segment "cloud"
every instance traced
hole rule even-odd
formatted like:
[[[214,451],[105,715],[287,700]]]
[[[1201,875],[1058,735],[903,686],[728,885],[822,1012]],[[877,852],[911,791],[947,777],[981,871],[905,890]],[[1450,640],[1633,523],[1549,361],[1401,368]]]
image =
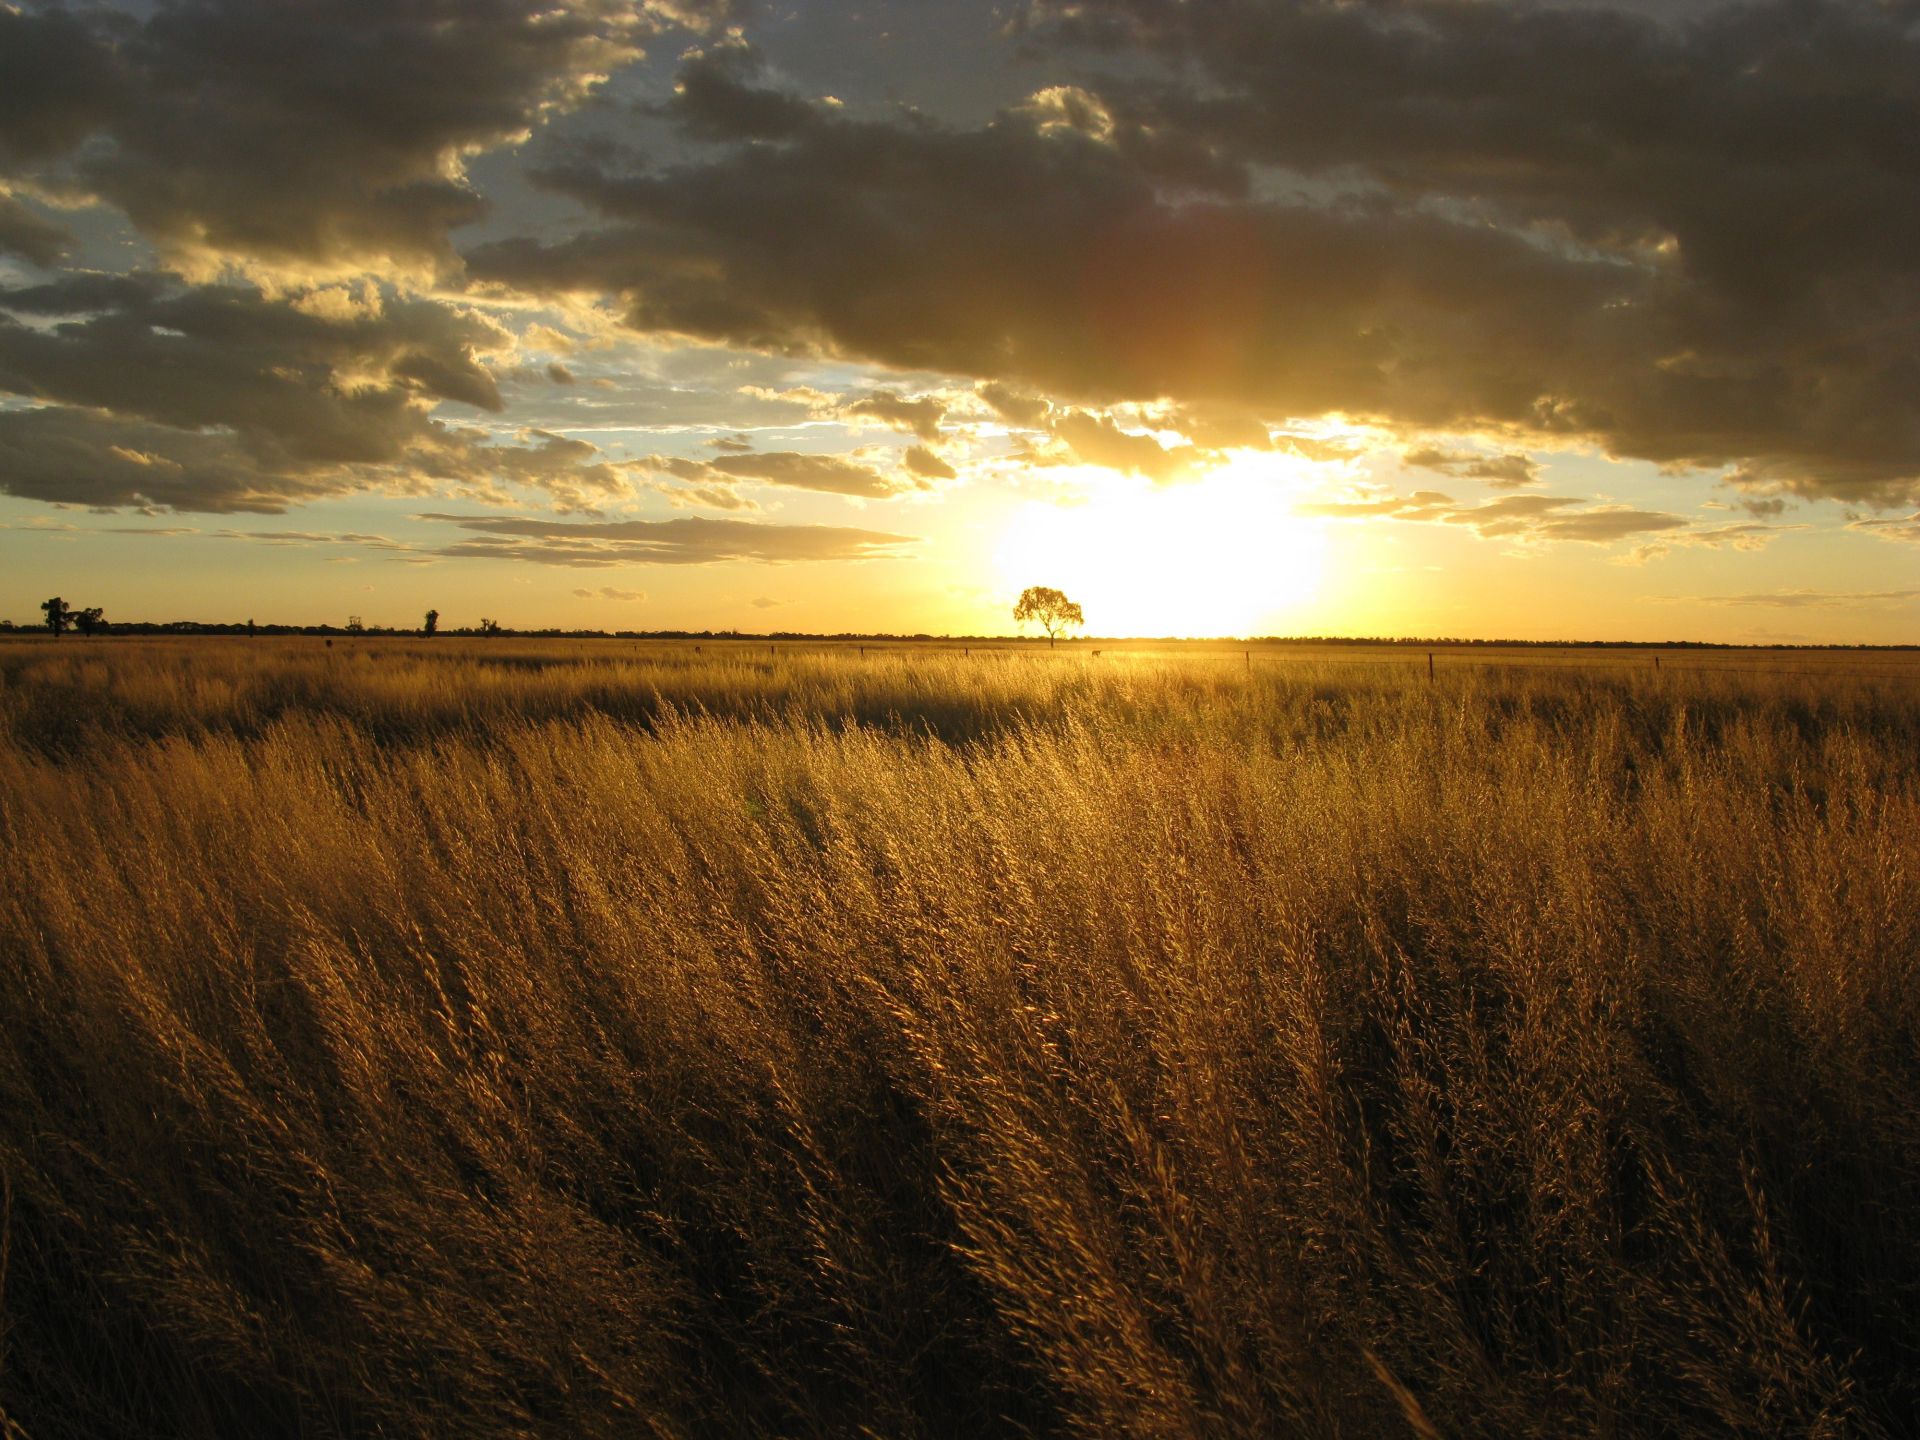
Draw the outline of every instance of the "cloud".
[[[161,274],[64,276],[43,285],[0,289],[0,389],[32,401],[32,408],[0,410],[0,492],[46,501],[114,506],[144,504],[179,510],[268,512],[361,488],[417,493],[447,486],[504,501],[510,485],[546,490],[563,509],[583,509],[632,494],[632,483],[585,442],[542,431],[522,431],[517,445],[431,415],[445,401],[488,415],[504,404],[486,361],[511,351],[513,340],[497,323],[463,306],[396,295],[368,284],[303,290],[273,297],[246,285],[188,286]]]
[[[1265,423],[1250,415],[1175,407],[1159,419],[1160,428],[1177,430],[1203,449],[1227,449],[1268,450],[1273,449],[1273,436]]]
[[[1189,476],[1200,460],[1199,452],[1192,446],[1165,447],[1153,436],[1122,431],[1110,416],[1093,414],[1080,410],[1068,410],[1051,419],[1051,434],[1070,448],[1079,460],[1121,472],[1142,474],[1160,484]]]
[[[1363,446],[1344,439],[1330,439],[1288,432],[1275,437],[1274,443],[1291,453],[1319,464],[1351,460],[1363,453]]]
[[[1729,549],[1745,552],[1756,552],[1765,548],[1781,535],[1811,529],[1805,524],[1778,525],[1759,522],[1744,522],[1720,526],[1696,527],[1671,532],[1657,540],[1637,547],[1623,559],[1623,563],[1640,564],[1668,553],[1677,546],[1690,548]]]
[[[884,475],[870,466],[840,456],[793,452],[750,452],[724,453],[712,459],[692,459],[659,455],[648,456],[640,465],[688,482],[727,485],[743,479],[784,487],[864,498],[887,499],[913,487],[909,483]]]
[[[839,412],[848,416],[874,418],[894,428],[909,432],[926,443],[938,439],[940,423],[945,414],[945,405],[930,397],[907,399],[895,391],[882,389],[845,405]]]
[[[291,505],[339,495],[360,486],[359,479],[343,468],[279,465],[250,451],[231,435],[170,429],[137,419],[122,419],[97,410],[52,406],[25,410],[0,410],[0,491],[20,497],[57,503],[110,507],[141,505],[176,511],[275,513]]]
[[[624,603],[640,602],[648,598],[645,592],[621,589],[610,586],[603,586],[596,590],[578,587],[571,592],[574,596],[585,599],[597,598]]]
[[[267,530],[245,531],[230,529],[212,531],[215,538],[251,541],[271,545],[349,545],[358,547],[408,552],[415,548],[409,544],[376,534],[352,532],[330,532]]]
[[[1475,505],[1459,505],[1442,492],[1418,491],[1407,497],[1386,496],[1367,500],[1306,503],[1296,507],[1300,514],[1337,519],[1390,519],[1408,522],[1448,524],[1471,528],[1483,538],[1512,538],[1533,542],[1571,541],[1605,546],[1634,536],[1686,530],[1690,523],[1684,516],[1617,505],[1581,506],[1576,498],[1529,495],[1501,497]]]
[[[483,359],[512,349],[512,336],[475,311],[434,301],[368,294],[360,303],[333,291],[280,300],[243,286],[182,286],[162,275],[136,274],[120,277],[82,276],[0,291],[0,388],[38,400],[103,409],[186,430],[220,426],[299,459],[345,463],[388,460],[425,431],[424,408],[453,400],[483,411],[499,411],[504,403]],[[312,299],[329,293],[337,298],[332,312]]]
[[[506,504],[512,497],[506,486],[543,490],[561,512],[594,512],[600,505],[630,497],[636,490],[622,469],[601,458],[598,448],[587,442],[542,431],[521,431],[522,445],[500,444],[477,432],[442,432],[434,445],[416,450],[408,462],[437,485],[460,484],[479,497]]]
[[[783,452],[755,452],[722,455],[705,463],[708,470],[724,476],[755,480],[766,484],[867,498],[886,499],[908,487],[868,466],[841,456]]]
[[[812,116],[812,107],[800,99],[761,87],[757,82],[765,77],[767,67],[759,51],[741,38],[732,37],[720,43],[688,52],[681,59],[671,99],[655,111],[676,120],[691,136],[708,141],[768,140],[786,137],[806,127]]]
[[[913,474],[931,480],[953,480],[957,478],[957,473],[953,466],[925,446],[917,445],[906,450],[904,457],[905,466]]]
[[[68,151],[107,120],[122,73],[107,38],[87,18],[61,8],[28,10],[0,5],[0,157],[17,164],[45,159]]]
[[[1788,589],[1775,591],[1728,595],[1704,595],[1663,598],[1686,603],[1791,609],[1898,605],[1920,600],[1920,589],[1844,592],[1803,589]]]
[[[1847,528],[1890,541],[1920,544],[1920,511],[1909,515],[1898,517],[1855,517],[1848,522]]]
[[[680,117],[695,142],[723,108],[755,142],[703,151],[658,168],[612,166],[590,150],[563,151],[536,178],[599,214],[598,228],[545,244],[528,238],[474,248],[473,273],[536,293],[611,295],[633,330],[950,374],[1090,407],[1164,400],[1262,416],[1341,414],[1403,433],[1499,433],[1546,444],[1582,443],[1676,467],[1726,467],[1776,490],[1890,505],[1913,493],[1920,470],[1920,356],[1910,318],[1920,300],[1920,218],[1911,153],[1888,137],[1920,131],[1920,44],[1899,9],[1823,1],[1717,9],[1680,24],[1617,10],[1459,5],[1433,0],[1327,6],[1095,0],[1041,9],[1029,41],[1077,66],[1103,46],[1115,72],[963,130],[913,115],[874,121],[789,97],[775,105],[757,66],[701,70],[706,120]],[[1524,460],[1487,459],[1479,479],[1520,483]]]
[[[988,382],[979,386],[977,393],[1000,417],[1017,426],[1035,428],[1043,425],[1052,407],[1045,398],[1001,382]]]
[[[71,247],[73,237],[63,227],[43,217],[8,193],[4,186],[0,186],[0,254],[12,253],[40,267],[50,266]]]
[[[1491,457],[1467,451],[1451,451],[1428,445],[1408,449],[1401,457],[1404,466],[1432,469],[1459,478],[1480,479],[1497,488],[1516,488],[1537,483],[1541,466],[1525,454],[1505,453]]]
[[[761,508],[756,502],[724,484],[680,486],[656,484],[653,488],[677,509],[698,506],[737,512],[756,512]]]
[[[446,524],[471,533],[473,538],[436,548],[433,553],[444,557],[510,560],[574,568],[601,568],[630,565],[687,565],[743,561],[775,564],[900,558],[915,537],[860,529],[815,525],[785,525],[699,518],[653,521],[570,522],[501,515],[469,515],[428,512],[416,519]]]
[[[65,160],[75,181],[118,207],[176,263],[212,268],[233,257],[298,265],[452,265],[446,231],[482,217],[487,206],[464,172],[468,156],[517,142],[549,116],[580,107],[611,71],[639,58],[642,44],[674,23],[703,23],[719,6],[614,5],[598,0],[430,0],[384,7],[343,0],[262,5],[250,0],[163,0],[138,16],[103,9],[0,12],[0,152],[19,165]]]
[[[1302,503],[1295,508],[1300,514],[1335,519],[1388,518],[1424,522],[1444,519],[1458,511],[1450,495],[1433,491],[1417,491],[1406,497],[1390,495],[1361,500]],[[1564,499],[1559,504],[1576,503]]]
[[[909,397],[889,388],[850,394],[828,392],[808,385],[777,389],[751,384],[741,388],[741,393],[760,399],[802,406],[812,417],[875,421],[885,426],[911,434],[928,443],[939,439],[941,423],[947,413],[947,404],[938,397],[928,395]]]

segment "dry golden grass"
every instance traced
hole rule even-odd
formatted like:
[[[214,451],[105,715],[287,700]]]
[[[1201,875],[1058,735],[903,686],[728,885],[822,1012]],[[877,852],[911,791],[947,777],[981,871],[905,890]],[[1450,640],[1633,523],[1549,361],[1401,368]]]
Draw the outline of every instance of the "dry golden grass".
[[[1433,683],[1404,656],[811,653],[692,648],[200,642],[0,646],[0,1433],[35,1436],[266,1435],[1896,1436],[1916,1433],[1920,1361],[1920,672],[1783,674],[1791,659],[1485,669],[1446,655]]]

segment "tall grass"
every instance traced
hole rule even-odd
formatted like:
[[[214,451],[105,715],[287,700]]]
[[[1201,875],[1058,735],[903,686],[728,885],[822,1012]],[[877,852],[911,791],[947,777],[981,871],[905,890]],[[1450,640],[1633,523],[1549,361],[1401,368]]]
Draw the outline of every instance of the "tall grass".
[[[1072,658],[524,650],[509,664],[450,647],[351,655],[209,646],[0,649],[0,1200],[0,1428],[36,1437],[142,1435],[1910,1435],[1920,1423],[1920,686],[1907,679],[1470,670]]]

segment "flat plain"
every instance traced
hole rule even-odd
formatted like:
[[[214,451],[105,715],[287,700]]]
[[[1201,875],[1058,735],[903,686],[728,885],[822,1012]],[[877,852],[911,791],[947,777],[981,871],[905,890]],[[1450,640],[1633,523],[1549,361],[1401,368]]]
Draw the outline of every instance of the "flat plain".
[[[0,642],[0,1434],[15,1436],[295,1435],[1892,1436],[1920,1433],[1920,660],[1909,652],[1441,648],[1318,647],[341,640],[73,640]]]

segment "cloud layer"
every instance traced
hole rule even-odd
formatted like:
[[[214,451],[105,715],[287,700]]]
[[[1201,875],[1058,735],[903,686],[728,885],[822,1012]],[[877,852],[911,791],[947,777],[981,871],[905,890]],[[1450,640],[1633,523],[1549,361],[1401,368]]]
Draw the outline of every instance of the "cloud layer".
[[[509,559],[570,568],[602,568],[627,565],[689,565],[741,560],[777,564],[817,561],[889,559],[903,556],[914,537],[852,528],[817,525],[780,525],[698,518],[661,521],[561,522],[502,515],[467,515],[429,512],[416,518],[458,527],[473,537],[434,549],[433,554],[454,558]]]
[[[1114,1],[1035,10],[1036,46],[1130,75],[1047,92],[974,130],[919,119],[855,119],[775,89],[755,53],[738,41],[690,57],[671,111],[691,141],[732,141],[671,167],[623,168],[581,149],[537,177],[602,216],[603,225],[565,239],[484,245],[469,257],[476,274],[531,291],[612,294],[633,329],[972,376],[1090,402],[1170,398],[1217,403],[1277,419],[1337,411],[1397,427],[1598,443],[1617,453],[1675,465],[1736,466],[1746,485],[1886,503],[1911,493],[1920,470],[1920,260],[1920,43],[1903,8],[1820,0],[1718,10],[1682,26],[1623,11],[1466,6],[1430,0],[1342,5]]]
[[[1478,504],[1461,504],[1442,492],[1418,491],[1406,496],[1386,495],[1351,500],[1304,503],[1295,508],[1303,515],[1336,520],[1378,519],[1464,527],[1484,538],[1536,543],[1564,541],[1605,546],[1632,539],[1644,542],[1628,557],[1637,561],[1652,558],[1674,545],[1757,551],[1782,534],[1806,528],[1753,521],[1703,526],[1682,515],[1619,504],[1589,505],[1572,496],[1504,495]]]
[[[1794,529],[1777,518],[1797,498],[1845,501],[1852,534],[1911,545],[1920,530],[1920,11],[1912,0],[1771,0],[1734,4],[1472,4],[1447,0],[1038,0],[997,13],[1005,70],[991,78],[887,74],[849,104],[823,95],[789,21],[721,0],[142,0],[0,5],[0,495],[109,509],[260,515],[354,494],[406,495],[458,538],[404,552],[579,567],[872,559],[912,553],[891,530],[632,515],[679,506],[830,514],[1043,466],[1081,464],[1177,485],[1247,448],[1345,462],[1362,436],[1425,483],[1490,498],[1361,489],[1305,513],[1438,525],[1508,542],[1607,546],[1636,561],[1682,546],[1753,550]],[[1673,494],[1623,505],[1579,498],[1534,452],[1594,448],[1668,468],[1720,470],[1745,511],[1715,525]],[[914,107],[936,78],[947,84],[948,121]],[[543,516],[453,514],[461,506],[538,506]]]
[[[162,0],[138,16],[99,9],[0,9],[0,161],[56,176],[115,206],[180,264],[205,265],[236,256],[297,265],[449,264],[448,230],[483,215],[487,203],[464,173],[468,157],[520,139],[544,117],[580,106],[609,73],[639,57],[642,43],[669,26],[722,8],[620,4],[607,0]]]

